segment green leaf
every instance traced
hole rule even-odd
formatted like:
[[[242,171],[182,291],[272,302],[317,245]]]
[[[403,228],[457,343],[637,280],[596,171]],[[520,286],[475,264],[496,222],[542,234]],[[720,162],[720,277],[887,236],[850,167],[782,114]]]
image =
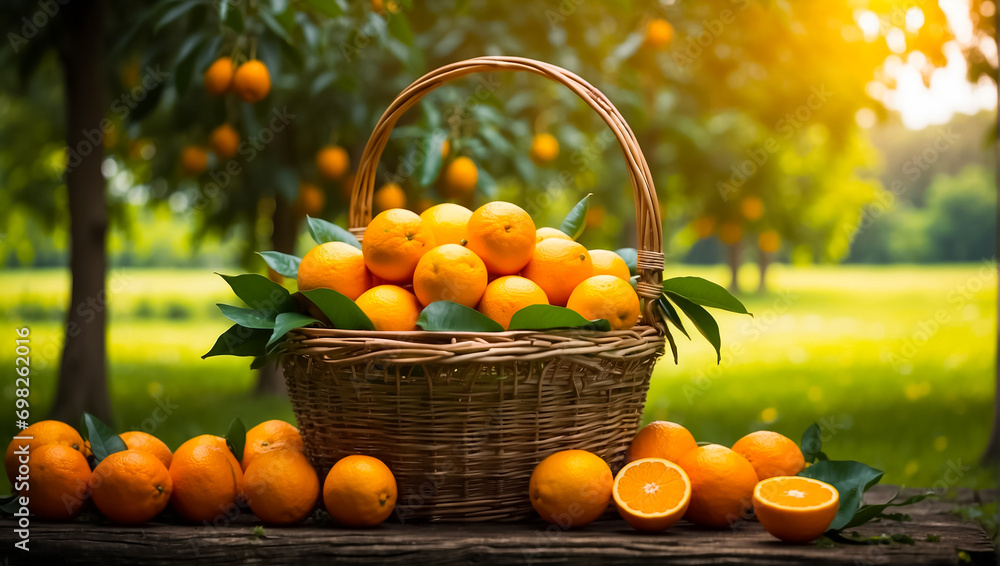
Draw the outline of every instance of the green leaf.
[[[837,489],[840,499],[840,506],[837,514],[829,530],[840,530],[850,523],[859,510],[862,500],[863,493],[881,479],[883,472],[860,462],[852,461],[836,461],[828,460],[818,462],[804,469],[799,476],[820,480],[832,485]]]
[[[844,529],[855,527],[875,519],[909,520],[905,514],[885,514],[884,511],[890,507],[900,507],[914,504],[924,500],[933,495],[932,493],[925,493],[912,496],[901,502],[895,502],[895,497],[887,503],[882,504],[862,505],[858,511],[854,516],[843,528]]]
[[[570,211],[559,226],[559,230],[568,235],[574,240],[578,239],[584,232],[586,216],[589,209],[589,199],[592,193],[588,193],[585,197],[578,202]]]
[[[288,33],[288,32],[269,11],[263,9],[258,11],[259,18],[269,30],[288,44],[293,44],[292,39]]]
[[[160,29],[179,19],[190,12],[193,8],[202,3],[202,0],[192,0],[181,3],[166,11],[164,14],[155,25],[153,29],[154,34],[158,33]]]
[[[501,325],[477,311],[468,307],[449,301],[438,301],[432,303],[423,309],[418,318],[417,325],[427,331],[460,331],[483,332],[499,332],[504,330]]]
[[[357,238],[348,231],[334,224],[324,220],[307,216],[307,222],[310,234],[317,244],[321,244],[333,241],[344,242],[360,249],[361,245]]]
[[[402,14],[397,13],[390,15],[388,23],[388,28],[391,35],[408,47],[412,47],[414,39],[414,34],[408,21]]]
[[[710,342],[717,352],[717,363],[721,363],[721,339],[718,325],[710,313],[700,306],[683,297],[671,292],[664,293],[667,298],[683,311],[703,336]]]
[[[295,311],[298,305],[286,288],[259,274],[243,274],[235,276],[230,276],[219,274],[230,286],[239,298],[252,308],[263,310],[274,310],[278,312]]]
[[[305,0],[304,3],[307,7],[316,12],[331,18],[335,18],[341,16],[343,12],[338,2],[334,0]]]
[[[803,433],[800,444],[800,447],[806,462],[813,463],[818,459],[822,461],[828,459],[826,455],[822,451],[822,445],[821,430],[818,424],[814,423]]]
[[[83,437],[90,442],[91,450],[94,456],[95,463],[99,463],[105,458],[111,454],[122,451],[127,450],[127,446],[121,438],[106,424],[98,418],[88,413],[84,413],[82,418],[81,429],[83,433]]]
[[[277,315],[274,330],[266,345],[268,347],[276,343],[282,339],[287,332],[294,329],[321,322],[310,316],[295,312],[285,312]]]
[[[246,427],[238,415],[231,423],[225,437],[227,445],[238,461],[242,463],[246,438]]]
[[[292,278],[296,278],[301,259],[296,256],[275,251],[266,251],[264,252],[257,252],[265,261],[270,268],[276,272],[286,277]]]
[[[217,305],[224,316],[235,323],[247,328],[258,329],[273,329],[275,324],[276,311],[268,309],[248,309],[220,303]]]
[[[664,313],[665,318],[669,321],[689,339],[690,337],[683,325],[682,321],[673,305],[669,301],[665,295],[656,301],[658,305]]]
[[[694,303],[707,307],[720,309],[741,314],[749,314],[744,305],[724,288],[703,278],[687,276],[688,277],[677,277],[665,280],[662,285],[664,292],[670,292],[683,297]]]
[[[335,328],[353,330],[374,330],[375,328],[371,321],[354,301],[334,290],[321,288],[311,290],[301,293],[308,299],[327,317]]]
[[[427,152],[421,165],[418,175],[418,182],[420,186],[425,187],[429,186],[436,180],[440,173],[444,160],[442,153],[442,147],[444,142],[447,138],[444,130],[436,130],[431,135],[427,137],[423,145],[426,147]]]
[[[631,276],[634,276],[638,274],[637,269],[637,248],[621,248],[615,251],[626,263],[629,268]]]
[[[237,33],[243,33],[244,29],[244,20],[242,12],[240,9],[234,9],[228,11],[223,17],[224,24],[233,30]],[[223,1],[223,5],[227,5],[228,0]]]
[[[202,356],[203,359],[209,357],[222,355],[245,356],[257,356],[265,354],[266,346],[273,331],[266,329],[252,329],[235,324],[218,338],[211,350]]]
[[[21,506],[19,501],[20,497],[16,493],[8,496],[4,496],[2,503],[0,503],[0,511],[4,516],[11,517],[20,510]],[[11,479],[12,483],[13,479]]]
[[[509,330],[540,330],[556,328],[586,328],[601,331],[610,331],[610,324],[606,319],[589,320],[573,310],[564,307],[538,304],[527,306],[515,312],[511,319]]]

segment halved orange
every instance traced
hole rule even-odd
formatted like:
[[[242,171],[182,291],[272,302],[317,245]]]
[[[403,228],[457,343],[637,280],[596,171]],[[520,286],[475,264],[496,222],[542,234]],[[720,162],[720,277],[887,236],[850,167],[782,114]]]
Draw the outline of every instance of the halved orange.
[[[806,542],[814,540],[827,531],[836,516],[839,506],[839,492],[831,485],[815,479],[793,476],[778,476],[761,481],[754,487],[753,506],[757,518],[764,528],[772,535],[784,541],[793,542]]]
[[[667,529],[683,517],[690,502],[692,489],[690,480],[685,471],[672,462],[661,458],[643,458],[630,463],[620,470],[615,478],[612,490],[613,498],[620,514],[636,530],[659,531]]]

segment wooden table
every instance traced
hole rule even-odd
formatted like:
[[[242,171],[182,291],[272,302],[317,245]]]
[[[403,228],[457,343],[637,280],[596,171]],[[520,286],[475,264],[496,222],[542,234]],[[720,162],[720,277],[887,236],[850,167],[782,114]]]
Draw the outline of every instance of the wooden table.
[[[106,524],[33,522],[30,528],[30,553],[14,550],[14,523],[9,520],[0,521],[0,547],[9,564],[214,564],[295,564],[334,563],[419,566],[438,564],[729,564],[962,564],[996,564],[996,555],[990,540],[980,527],[949,512],[957,506],[996,501],[996,491],[958,490],[955,498],[923,502],[908,509],[912,522],[869,525],[857,530],[866,537],[905,532],[916,544],[816,546],[783,544],[766,533],[757,522],[750,521],[726,530],[703,530],[684,522],[663,533],[638,533],[619,519],[602,520],[580,529],[564,531],[540,522],[521,524],[386,524],[371,530],[354,530],[308,524],[290,528],[266,527],[263,537],[253,537],[254,517],[237,518],[231,525],[219,528],[154,524],[138,527],[123,527]],[[895,488],[879,485],[868,493],[869,502],[885,501]]]

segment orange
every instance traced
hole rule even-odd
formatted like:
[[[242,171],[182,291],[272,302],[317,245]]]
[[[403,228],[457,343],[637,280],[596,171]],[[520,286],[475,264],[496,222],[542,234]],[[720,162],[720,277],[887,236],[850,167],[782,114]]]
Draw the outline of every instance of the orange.
[[[631,277],[630,271],[624,259],[614,252],[609,250],[590,250],[589,253],[591,257],[593,265],[593,275],[612,275],[620,278],[628,282]]]
[[[405,208],[407,201],[406,194],[402,188],[396,183],[387,183],[375,191],[374,196],[374,203],[375,209],[381,211],[396,208]]]
[[[618,277],[607,275],[598,275],[586,279],[575,288],[567,301],[566,306],[589,320],[602,319],[608,320],[612,330],[619,330],[632,328],[638,322],[640,303],[636,293],[629,283]]]
[[[289,450],[302,453],[304,449],[303,440],[298,429],[289,423],[281,420],[267,420],[251,428],[246,434],[243,457],[240,464],[244,472],[255,458],[263,454],[275,451]]]
[[[387,2],[383,3],[383,0],[371,0],[371,8],[373,12],[382,14],[386,9],[391,13],[396,13],[399,11],[399,7],[397,3],[391,0]]]
[[[559,155],[559,144],[556,138],[552,135],[548,133],[543,133],[533,136],[530,152],[532,159],[539,163],[545,163],[553,160]]]
[[[468,222],[467,231],[467,247],[478,255],[484,262],[489,272],[496,275],[515,275],[530,261],[535,249],[536,229],[533,221],[526,211],[513,204],[501,201],[495,201],[485,204],[474,211]]]
[[[767,253],[773,253],[779,250],[781,245],[781,236],[774,230],[765,230],[758,236],[758,245],[761,251]]]
[[[191,176],[197,176],[206,170],[208,157],[206,152],[203,148],[194,146],[187,146],[182,149],[181,158],[181,167],[184,174]]]
[[[267,67],[260,60],[251,60],[239,66],[234,74],[232,83],[233,89],[241,100],[250,103],[256,103],[263,99],[269,94],[271,87],[271,79]]]
[[[777,476],[795,476],[805,468],[804,456],[796,443],[783,435],[770,431],[758,431],[746,435],[734,444],[732,449],[749,461],[754,468],[759,480],[762,480]]]
[[[323,500],[328,512],[334,520],[343,525],[351,527],[368,527],[380,524],[392,513],[397,497],[397,484],[391,471],[383,462],[374,457],[359,455],[351,455],[340,460],[332,467],[325,480],[323,488]]]
[[[451,203],[443,203],[428,208],[421,213],[420,217],[433,233],[436,245],[453,244],[465,245],[468,224],[473,212],[462,206]]]
[[[718,233],[720,241],[728,245],[732,245],[737,243],[743,238],[743,229],[740,224],[733,222],[727,222],[720,225]]]
[[[692,490],[690,481],[686,473],[673,462],[659,458],[644,458],[630,463],[620,470],[614,481],[612,495],[620,515],[635,529],[646,531],[662,531],[672,526],[682,518],[689,506]]]
[[[225,438],[217,435],[204,434],[192,438],[186,441],[175,451],[175,455],[183,450],[184,451],[190,450],[197,446],[201,446],[206,445],[219,447],[228,450],[228,446]]]
[[[529,305],[542,304],[549,304],[546,294],[537,284],[530,280],[519,276],[503,276],[489,283],[480,301],[478,308],[480,312],[503,326],[505,330],[509,328],[512,317],[516,312]]]
[[[536,243],[540,242],[545,239],[554,238],[572,241],[572,238],[556,228],[546,227],[536,229]]]
[[[210,94],[216,96],[221,96],[227,93],[232,88],[232,84],[234,71],[232,60],[228,57],[221,57],[212,63],[205,71],[203,75],[203,79],[206,91]]]
[[[111,521],[126,524],[139,524],[148,522],[165,509],[171,499],[173,491],[173,481],[167,467],[155,455],[145,451],[132,449],[110,454],[95,469],[89,483],[92,498],[99,511]]]
[[[828,530],[837,514],[839,506],[839,493],[832,485],[810,478],[787,476],[778,476],[758,482],[753,492],[753,509],[762,526],[772,535],[786,542],[806,542],[814,540]]]
[[[204,434],[190,439],[181,444],[174,452],[171,461],[172,465],[178,454],[187,453],[199,446],[212,446],[220,448],[228,457],[231,463],[240,468],[239,463],[230,449],[225,438],[217,435]]]
[[[416,296],[405,289],[395,285],[378,285],[367,291],[356,299],[357,306],[368,316],[377,331],[408,331],[417,330],[417,320],[420,313],[421,307]]]
[[[246,470],[245,480],[247,501],[254,514],[265,523],[284,525],[299,523],[307,518],[316,506],[320,491],[319,479],[315,470],[307,459],[301,452],[293,450],[279,450],[259,455]]]
[[[650,21],[646,26],[645,39],[646,44],[655,49],[662,49],[668,46],[672,41],[674,34],[674,28],[669,22],[663,19],[657,18]]]
[[[576,242],[557,238],[549,238],[537,243],[532,258],[523,269],[521,274],[539,285],[545,292],[550,302],[555,305],[565,306],[572,292],[579,284],[593,275],[593,264],[589,253],[584,246]]]
[[[362,252],[355,247],[342,242],[328,242],[314,247],[302,258],[297,275],[298,291],[306,291],[318,288],[332,289],[354,300],[371,287],[372,283],[371,276],[366,266]]]
[[[628,462],[646,458],[661,458],[677,463],[685,453],[696,448],[697,444],[692,434],[684,427],[676,423],[665,421],[654,421],[642,428],[635,436],[630,447],[628,455]]]
[[[51,444],[67,446],[82,453],[85,443],[79,433],[72,427],[62,422],[53,420],[46,420],[35,423],[21,431],[17,436],[32,437],[32,440],[12,440],[7,448],[4,464],[7,476],[11,484],[15,484],[15,479],[18,475],[29,476],[28,464],[26,455],[15,453],[27,450],[29,455],[40,446]],[[19,472],[18,467],[25,468]]]
[[[28,508],[39,517],[51,520],[68,520],[76,516],[82,508],[88,496],[88,484],[91,474],[86,458],[77,449],[61,444],[45,444],[32,451],[30,457],[30,489],[21,494],[29,497]]]
[[[315,217],[322,213],[325,203],[325,193],[315,185],[308,182],[302,181],[299,185],[299,193],[295,205],[296,210],[302,215],[307,215]]]
[[[474,162],[468,157],[463,156],[455,159],[445,168],[443,179],[444,194],[449,197],[458,197],[467,196],[473,193],[478,180],[478,170]]]
[[[413,276],[413,289],[421,304],[426,305],[441,300],[454,302],[470,308],[475,308],[487,287],[488,276],[485,264],[475,253],[458,244],[445,244],[432,249],[420,258]]]
[[[711,235],[713,232],[715,224],[715,219],[710,216],[703,216],[693,221],[692,225],[699,238],[705,238]]]
[[[212,130],[210,137],[210,142],[216,155],[222,159],[230,159],[236,156],[240,141],[240,137],[238,133],[232,126],[227,123],[219,126]]]
[[[341,179],[347,172],[350,166],[350,161],[349,156],[346,150],[339,146],[326,146],[319,151],[316,156],[316,163],[317,171],[325,178],[333,181]]]
[[[244,482],[243,474],[239,464],[229,450],[214,443],[192,444],[188,441],[175,452],[169,471],[173,483],[172,506],[186,520],[200,522],[212,522],[218,517],[227,517],[233,513],[239,496],[243,492]]]
[[[154,436],[144,432],[138,431],[127,431],[119,435],[129,450],[136,450],[146,452],[153,455],[163,464],[165,468],[168,468],[172,459],[172,453],[166,444]]]
[[[612,495],[613,477],[608,464],[595,454],[581,450],[565,450],[550,455],[536,466],[529,480],[529,497],[534,508],[544,520],[564,528],[577,527],[590,523],[602,515],[610,503]]]
[[[753,196],[747,196],[740,201],[740,209],[744,217],[749,220],[755,220],[759,219],[763,216],[765,209],[764,205],[760,198]]]
[[[368,224],[362,243],[362,250],[365,263],[371,272],[384,280],[395,283],[405,282],[411,279],[419,259],[436,245],[433,233],[416,213],[403,209],[390,209],[380,213]]]
[[[450,140],[446,139],[442,142],[441,150],[441,154],[442,158],[447,158],[450,152]]]
[[[741,519],[743,510],[749,508],[757,478],[752,465],[743,457],[728,448],[714,444],[694,448],[684,454],[677,463],[688,475],[692,486],[691,502],[685,517],[698,525],[714,527],[724,527]]]

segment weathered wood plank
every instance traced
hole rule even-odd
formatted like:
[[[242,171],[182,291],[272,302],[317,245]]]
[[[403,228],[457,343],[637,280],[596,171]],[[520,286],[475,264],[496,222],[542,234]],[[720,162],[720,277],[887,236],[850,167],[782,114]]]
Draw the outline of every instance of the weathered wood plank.
[[[859,532],[867,536],[903,532],[914,538],[916,545],[840,545],[835,548],[784,544],[771,537],[753,520],[725,530],[703,530],[684,522],[664,533],[647,534],[635,532],[622,520],[603,520],[581,529],[566,531],[539,522],[520,524],[388,524],[369,530],[352,530],[308,524],[290,528],[267,528],[264,539],[251,537],[254,517],[241,517],[223,528],[153,524],[140,527],[122,527],[105,524],[32,522],[29,554],[14,550],[13,521],[0,521],[0,547],[9,564],[95,564],[122,563],[141,565],[208,564],[279,564],[318,563],[406,565],[469,564],[634,564],[638,562],[691,565],[716,564],[932,564],[959,564],[958,550],[964,551],[975,564],[995,564],[994,549],[983,531],[951,514],[924,512],[939,509],[931,502],[912,510],[913,521],[902,524],[890,523],[862,527]],[[873,500],[889,496],[892,491],[872,493]],[[940,542],[927,542],[927,535],[940,536]]]

